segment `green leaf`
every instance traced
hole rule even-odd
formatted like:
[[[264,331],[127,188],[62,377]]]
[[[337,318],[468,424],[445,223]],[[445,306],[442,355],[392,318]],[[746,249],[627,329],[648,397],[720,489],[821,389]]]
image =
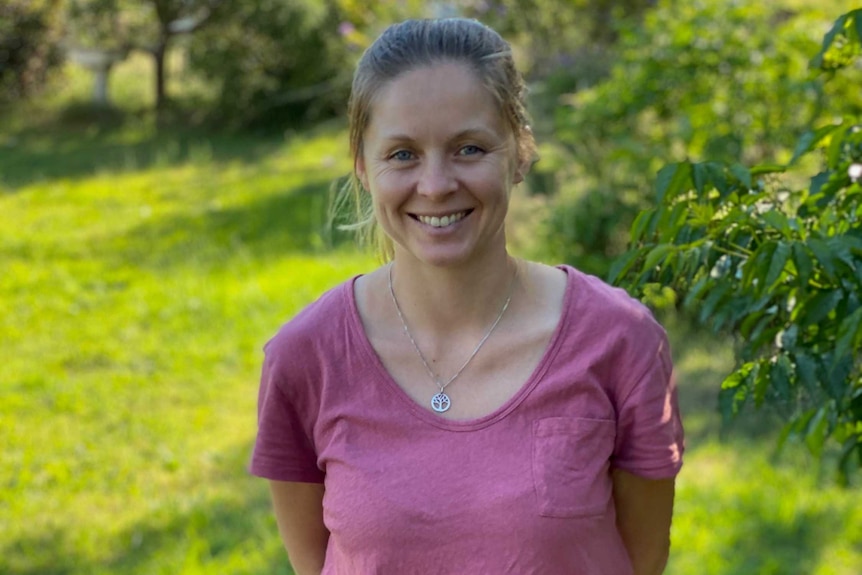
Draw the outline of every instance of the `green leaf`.
[[[815,197],[819,194],[823,186],[829,179],[831,175],[831,171],[825,171],[819,173],[811,178],[811,183],[809,187],[809,199],[816,199]]]
[[[726,195],[730,188],[725,175],[725,170],[722,164],[715,162],[709,162],[704,164],[709,180],[722,196]]]
[[[687,211],[687,202],[677,202],[670,211],[664,209],[661,213],[661,218],[658,228],[658,236],[660,240],[672,242],[676,239],[678,233],[685,223]]]
[[[642,240],[645,231],[654,212],[651,208],[640,212],[635,219],[632,225],[631,232],[631,243],[635,244]]]
[[[759,175],[777,173],[783,173],[786,171],[787,167],[783,165],[775,164],[760,164],[762,165],[753,166],[750,170],[751,175],[755,176]]]
[[[797,242],[793,244],[793,261],[797,271],[799,284],[804,287],[808,286],[814,269],[813,263],[806,247],[804,243]]]
[[[672,252],[677,248],[674,245],[665,243],[666,244],[659,244],[651,250],[647,256],[643,266],[643,271],[651,271]]]
[[[641,250],[633,249],[625,253],[614,261],[610,268],[608,281],[613,285],[618,285],[619,280],[624,278],[641,253]]]
[[[800,313],[800,322],[803,327],[820,323],[833,310],[841,300],[843,296],[843,291],[838,289],[823,291],[818,292],[807,301],[802,304],[802,310]]]
[[[745,167],[740,164],[736,163],[731,166],[730,169],[731,173],[749,190],[752,186],[752,176],[750,171]]]
[[[807,244],[809,248],[817,260],[817,262],[823,269],[823,270],[830,279],[834,279],[836,276],[836,270],[833,261],[833,254],[828,244],[824,241],[818,238],[810,238]]]
[[[817,388],[819,381],[817,374],[817,363],[812,357],[804,353],[800,352],[794,355],[794,360],[797,382],[801,383],[810,392]]]
[[[793,367],[788,356],[782,352],[771,366],[770,375],[771,389],[780,400],[787,400],[790,398],[791,384],[791,375]]]
[[[814,146],[815,134],[813,131],[807,131],[798,139],[794,153],[789,163],[791,165],[795,164],[799,158],[812,150]]]
[[[743,287],[748,288],[752,287],[755,283],[755,279],[759,280],[755,289],[759,296],[766,287],[766,278],[762,276],[764,271],[769,269],[769,263],[777,247],[777,242],[770,240],[761,244],[755,252],[754,256],[745,263],[744,268],[742,282]]]
[[[858,261],[853,256],[851,251],[855,246],[855,238],[848,236],[834,236],[825,241],[833,256],[833,261],[840,261],[847,265],[851,273],[855,271],[857,266]]]
[[[788,260],[791,254],[791,245],[783,241],[779,241],[770,256],[769,265],[769,269],[764,282],[763,289],[772,289],[776,283],[780,278]]]
[[[823,126],[815,131],[806,131],[799,139],[793,157],[789,163],[792,165],[803,155],[813,150],[825,139],[842,126],[841,124]]]
[[[833,170],[838,169],[844,144],[844,137],[851,126],[841,125],[832,133],[831,140],[826,153],[828,167]]]
[[[660,204],[670,201],[680,193],[687,190],[691,183],[691,174],[692,168],[690,162],[681,162],[664,166],[658,173],[656,180],[656,190],[657,202]]]
[[[773,209],[763,213],[761,216],[764,221],[772,227],[781,232],[785,237],[789,236],[792,231],[788,219],[785,214],[778,210]]]
[[[841,452],[839,456],[838,471],[838,483],[843,487],[848,487],[850,483],[850,477],[855,469],[862,466],[862,439],[857,435],[844,441]],[[857,461],[853,462],[852,458],[855,453]],[[857,26],[862,19],[856,18]]]
[[[741,366],[727,377],[722,383],[719,398],[720,407],[724,421],[730,421],[740,410],[744,404],[747,397],[746,383],[754,370],[758,367],[754,362],[747,362]]]
[[[795,348],[797,343],[799,328],[798,324],[792,324],[780,333],[780,338],[781,348],[787,350],[791,350]]]
[[[759,370],[753,378],[753,388],[752,392],[754,403],[757,408],[761,407],[768,391],[771,378],[766,370]]]
[[[708,288],[710,284],[710,277],[707,275],[702,275],[691,288],[686,295],[683,303],[684,307],[689,308],[696,302],[700,300],[704,292],[708,292]]]
[[[697,163],[692,165],[692,177],[695,189],[700,197],[702,195],[708,178],[707,174],[706,165],[702,163]]]
[[[817,410],[809,422],[805,432],[805,442],[811,453],[816,457],[821,457],[822,449],[828,434],[828,420],[825,406]]]
[[[753,330],[761,318],[765,315],[765,311],[758,311],[747,315],[746,317],[741,323],[739,327],[739,332],[741,336],[747,340],[749,340]]]
[[[815,56],[810,63],[811,68],[821,69],[823,65],[823,57],[829,49],[839,33],[843,32],[844,26],[849,14],[843,14],[835,21],[831,29],[825,34],[820,51]]]
[[[835,357],[840,359],[855,350],[859,343],[860,337],[862,333],[860,333],[860,327],[862,327],[862,308],[858,308],[851,314],[843,319],[840,325],[836,342],[835,351]]]
[[[705,299],[699,315],[700,321],[704,323],[711,320],[711,317],[716,307],[725,296],[732,286],[729,282],[723,282],[719,284],[713,284],[713,288],[708,294]]]

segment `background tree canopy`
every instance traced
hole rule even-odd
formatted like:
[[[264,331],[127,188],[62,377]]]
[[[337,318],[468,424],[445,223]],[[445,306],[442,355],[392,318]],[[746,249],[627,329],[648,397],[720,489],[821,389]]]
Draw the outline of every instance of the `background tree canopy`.
[[[61,36],[61,21],[62,9],[61,0],[8,0],[0,5],[0,106],[35,95],[45,83],[51,69],[60,63],[61,56],[58,44]]]

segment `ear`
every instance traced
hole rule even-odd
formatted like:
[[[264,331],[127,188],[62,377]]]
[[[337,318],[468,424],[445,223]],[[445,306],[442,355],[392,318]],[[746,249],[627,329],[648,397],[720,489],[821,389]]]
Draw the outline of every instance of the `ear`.
[[[357,156],[354,162],[354,172],[356,176],[359,180],[365,191],[369,190],[367,175],[367,173],[364,160],[361,151]]]
[[[525,160],[520,160],[515,170],[513,181],[514,184],[519,184],[523,182],[531,167],[533,162],[529,159],[523,159]]]

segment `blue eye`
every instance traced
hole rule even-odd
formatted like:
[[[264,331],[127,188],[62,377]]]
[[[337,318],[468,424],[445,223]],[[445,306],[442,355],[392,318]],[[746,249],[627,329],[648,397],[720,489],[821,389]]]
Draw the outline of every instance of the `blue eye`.
[[[459,150],[459,155],[467,155],[465,156],[475,155],[483,152],[482,149],[475,145],[466,145]]]
[[[399,150],[390,155],[390,159],[393,159],[399,161],[408,161],[413,159],[413,153],[407,150]]]

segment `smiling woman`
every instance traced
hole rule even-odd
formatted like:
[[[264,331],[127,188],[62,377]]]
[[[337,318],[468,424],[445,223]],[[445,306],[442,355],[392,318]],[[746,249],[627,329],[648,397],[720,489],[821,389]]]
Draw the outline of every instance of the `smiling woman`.
[[[405,72],[381,87],[374,101],[363,139],[362,151],[356,158],[356,172],[363,188],[371,194],[376,222],[394,243],[396,256],[407,267],[407,258],[438,266],[473,265],[483,258],[504,255],[506,246],[504,224],[512,185],[520,182],[529,166],[529,159],[519,159],[515,140],[491,94],[469,66],[458,62],[440,62]]]
[[[506,247],[506,216],[512,189],[523,180],[534,158],[534,145],[524,106],[524,84],[513,63],[508,44],[495,32],[473,20],[408,21],[388,28],[363,55],[356,72],[350,106],[354,189],[372,206],[363,223],[379,227],[389,263],[332,289],[294,318],[267,345],[259,399],[259,431],[250,471],[270,480],[278,527],[298,575],[389,573],[516,573],[640,575],[661,573],[667,559],[675,477],[681,466],[682,433],[665,334],[646,309],[622,292],[568,266],[552,267],[511,258]]]

